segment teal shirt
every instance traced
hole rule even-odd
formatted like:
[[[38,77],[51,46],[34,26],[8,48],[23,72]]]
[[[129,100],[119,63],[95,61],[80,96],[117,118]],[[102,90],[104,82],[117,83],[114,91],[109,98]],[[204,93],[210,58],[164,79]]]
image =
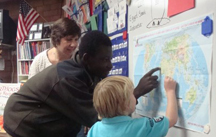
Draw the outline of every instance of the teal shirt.
[[[134,119],[128,116],[116,116],[118,117],[108,118],[103,118],[102,121],[95,123],[90,130],[87,137],[163,137],[167,134],[169,127],[169,122],[167,118],[166,117],[162,117],[152,118],[152,119],[144,117],[140,118],[136,118]]]

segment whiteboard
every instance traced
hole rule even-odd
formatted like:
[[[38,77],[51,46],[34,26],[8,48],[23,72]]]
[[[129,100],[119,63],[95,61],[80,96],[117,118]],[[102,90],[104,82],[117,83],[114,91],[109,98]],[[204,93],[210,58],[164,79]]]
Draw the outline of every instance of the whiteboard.
[[[162,29],[194,18],[211,14],[213,15],[213,24],[214,30],[212,31],[215,32],[216,31],[215,24],[216,26],[215,19],[215,15],[216,7],[215,9],[216,1],[216,0],[199,0],[195,1],[195,8],[192,9],[182,13],[176,15],[172,17],[171,18],[167,17],[167,9],[168,1],[166,0],[132,0],[132,2],[130,6],[128,6],[128,22],[129,44],[129,76],[133,81],[134,79],[133,68],[133,46],[134,36],[140,35],[146,33],[152,32],[153,31]],[[170,129],[167,135],[167,137],[215,137],[216,135],[216,92],[214,92],[216,89],[216,84],[213,84],[216,82],[216,78],[213,70],[216,69],[216,64],[213,59],[211,68],[212,74],[212,80],[211,95],[210,104],[211,102],[210,111],[210,130],[209,134],[194,132],[190,130],[178,128],[179,127],[174,127]],[[157,25],[158,24],[150,25],[152,24],[152,20],[156,18],[163,16],[164,20],[165,21],[161,24]],[[213,33],[213,54],[212,59],[216,58],[216,56],[214,53],[216,49],[215,34],[216,33]],[[159,3],[158,6],[151,6],[155,3]]]

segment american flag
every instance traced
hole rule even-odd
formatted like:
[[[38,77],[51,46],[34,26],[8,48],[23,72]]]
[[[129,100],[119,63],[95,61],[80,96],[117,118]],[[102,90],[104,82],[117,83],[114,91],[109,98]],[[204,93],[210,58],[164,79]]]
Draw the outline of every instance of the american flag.
[[[23,0],[22,0],[20,4],[19,16],[18,18],[17,35],[16,40],[19,44],[23,44],[25,39],[28,34],[31,27],[35,22],[38,19],[39,15],[30,5]]]

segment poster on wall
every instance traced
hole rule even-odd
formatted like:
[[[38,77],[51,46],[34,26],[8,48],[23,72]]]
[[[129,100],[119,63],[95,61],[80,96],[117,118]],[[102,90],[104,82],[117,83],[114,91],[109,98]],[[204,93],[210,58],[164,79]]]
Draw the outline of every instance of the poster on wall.
[[[11,94],[13,94],[13,93],[18,91],[20,88],[20,84],[18,83],[0,83],[0,132],[5,132],[3,128],[3,115],[5,106],[7,101]]]
[[[136,108],[136,113],[146,116],[151,117],[165,115],[166,113],[166,108],[167,104],[166,93],[164,89],[164,80],[165,76],[169,76],[178,82],[176,92],[178,104],[178,112],[179,118],[177,123],[175,126],[198,132],[204,132],[205,127],[210,127],[210,93],[212,81],[212,75],[211,71],[213,35],[207,37],[202,34],[202,23],[206,16],[205,17],[201,17],[177,24],[166,28],[136,36],[134,38],[133,47],[134,45],[133,61],[134,83],[137,85],[141,77],[147,72],[153,68],[157,67],[161,67],[161,71],[154,74],[159,76],[160,85],[157,89],[138,99],[138,104]],[[210,19],[214,16],[209,15]]]
[[[122,35],[120,36],[119,36],[115,38],[111,38],[112,44],[112,46],[113,56],[111,61],[113,65],[113,67],[109,74],[109,76],[113,75],[117,75],[128,76],[128,40],[126,39],[124,40]]]

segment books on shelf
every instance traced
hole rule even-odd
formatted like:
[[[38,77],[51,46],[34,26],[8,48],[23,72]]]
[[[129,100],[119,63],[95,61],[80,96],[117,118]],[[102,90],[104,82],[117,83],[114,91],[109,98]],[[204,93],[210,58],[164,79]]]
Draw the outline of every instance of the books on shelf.
[[[19,61],[18,63],[19,71],[19,75],[22,75],[29,74],[29,71],[32,61]]]
[[[49,48],[50,48],[50,42],[48,41],[34,41],[30,42],[25,42],[24,45],[18,45],[18,59],[34,59],[35,56],[41,52]]]
[[[41,39],[37,40],[26,40],[23,45],[18,44],[17,47],[17,64],[18,80],[19,84],[22,80],[24,80],[28,79],[29,70],[32,62],[36,55],[37,55],[41,52],[45,50],[50,48],[51,46],[50,39]]]

